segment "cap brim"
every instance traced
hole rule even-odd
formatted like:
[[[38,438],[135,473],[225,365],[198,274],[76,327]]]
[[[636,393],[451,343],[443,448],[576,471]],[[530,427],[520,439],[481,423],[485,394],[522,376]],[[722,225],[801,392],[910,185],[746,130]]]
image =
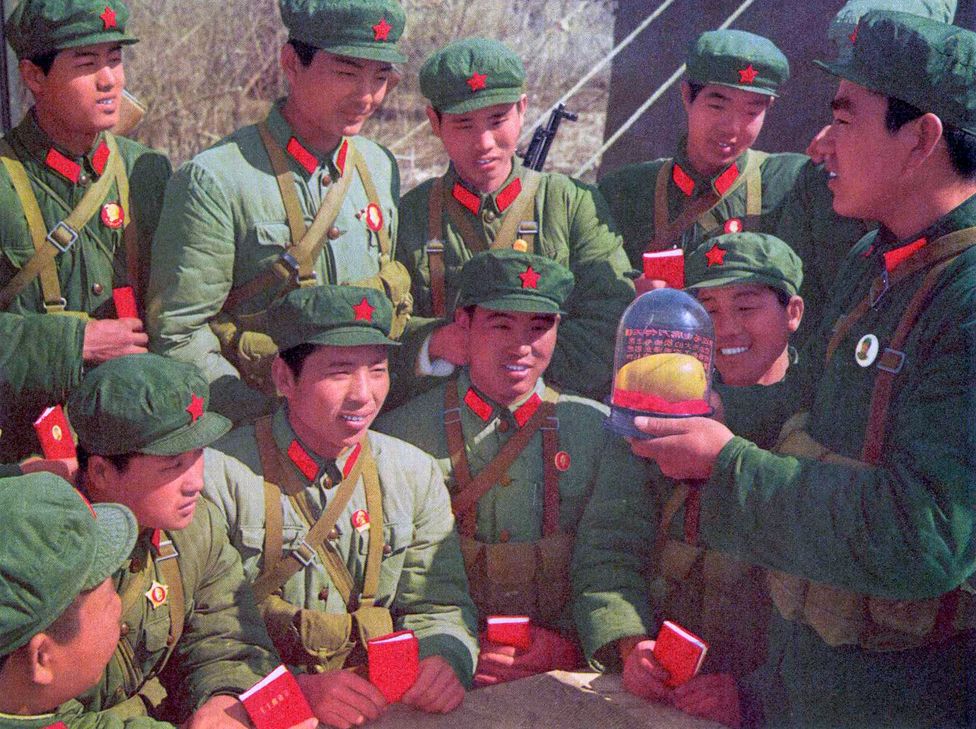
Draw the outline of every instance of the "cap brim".
[[[106,579],[116,573],[129,557],[137,540],[139,528],[136,519],[129,509],[121,505],[113,503],[100,503],[92,506],[96,516],[97,544],[94,562],[82,586],[82,591],[94,589]]]
[[[693,290],[734,285],[759,284],[783,291],[792,296],[797,294],[797,290],[784,280],[758,274],[744,276],[740,275],[731,274],[721,277],[713,277],[703,281],[685,286],[685,290]]]
[[[121,34],[116,31],[105,31],[105,32],[88,35],[69,41],[57,44],[51,51],[57,51],[85,46],[114,42],[124,45],[130,45],[139,42],[138,38],[128,33]]]
[[[210,445],[230,430],[232,426],[231,421],[216,412],[206,412],[194,422],[172,433],[145,446],[136,449],[136,452],[151,455],[171,456],[202,448]]]
[[[555,302],[548,301],[535,297],[511,295],[488,300],[476,302],[476,306],[497,311],[510,311],[545,314],[566,314]]]
[[[748,92],[750,92],[765,96],[770,96],[776,98],[780,97],[778,91],[767,87],[759,87],[752,85],[736,84],[713,81],[708,81],[707,85],[715,85],[742,90]]]
[[[399,346],[400,343],[387,337],[381,332],[373,328],[362,326],[354,326],[352,327],[339,327],[322,332],[311,338],[304,343],[319,345],[334,346],[357,346],[372,345]]]
[[[325,46],[309,43],[312,45],[331,54],[353,58],[393,63],[404,63],[408,60],[394,45],[382,46],[375,44],[345,44]]]
[[[848,59],[839,59],[833,62],[829,62],[818,60],[813,61],[814,65],[832,75],[855,83],[869,89],[873,90],[872,85],[853,65],[853,58]]]
[[[525,92],[522,88],[515,90],[509,88],[505,89],[486,90],[473,93],[471,97],[457,100],[434,107],[441,113],[457,114],[466,113],[498,104],[517,103]]]

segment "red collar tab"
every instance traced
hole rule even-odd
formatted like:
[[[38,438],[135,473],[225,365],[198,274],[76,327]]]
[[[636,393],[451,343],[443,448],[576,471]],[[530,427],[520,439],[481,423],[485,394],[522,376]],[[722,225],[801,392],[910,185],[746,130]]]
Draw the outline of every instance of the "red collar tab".
[[[295,466],[309,481],[313,481],[319,472],[319,467],[315,460],[308,453],[297,440],[293,440],[289,446],[287,452],[289,458]]]
[[[149,541],[155,553],[159,552],[162,534],[161,530],[157,528],[152,531]]]
[[[529,399],[515,410],[513,415],[519,427],[522,428],[532,417],[538,409],[542,402],[541,397],[535,392]]]
[[[352,307],[354,314],[354,321],[363,321],[372,322],[372,316],[375,309],[369,302],[368,299],[364,296],[359,304]]]
[[[484,422],[488,422],[493,414],[493,407],[484,400],[473,388],[469,388],[464,397],[464,401],[468,408]]]
[[[467,85],[469,86],[472,93],[486,88],[487,76],[486,74],[481,74],[477,72],[473,72],[471,76],[466,81]]]
[[[79,180],[81,172],[81,166],[58,151],[51,147],[48,151],[45,161],[48,166],[72,182],[77,184]]]
[[[690,197],[694,193],[695,184],[693,179],[675,162],[672,171],[672,180],[683,193],[686,197]]]
[[[719,195],[723,195],[736,180],[740,174],[737,165],[734,163],[715,179],[713,184],[715,189]]]
[[[103,139],[92,156],[91,161],[93,168],[98,175],[101,175],[104,171],[110,155],[110,150],[106,142]]]
[[[116,15],[115,11],[109,6],[105,6],[104,10],[99,16],[103,23],[103,30],[117,29],[118,27]]]
[[[496,195],[495,201],[500,212],[503,212],[511,205],[521,192],[522,188],[521,180],[516,178]]]
[[[884,253],[883,256],[886,270],[889,274],[911,257],[928,243],[927,239],[923,237],[913,242]]]
[[[59,721],[59,722],[47,726],[43,729],[69,729],[64,723]]]
[[[753,84],[759,72],[750,64],[745,68],[738,70],[740,84]]]
[[[318,167],[318,159],[301,144],[295,137],[291,137],[286,146],[286,150],[307,173],[310,174]]]
[[[392,30],[392,26],[383,18],[375,25],[371,26],[374,33],[374,41],[388,41],[390,31]]]
[[[473,214],[477,215],[480,209],[481,201],[479,196],[468,190],[457,181],[452,190],[452,196],[456,200]]]
[[[537,289],[539,280],[541,279],[541,275],[530,266],[522,273],[518,274],[518,276],[521,280],[521,285],[522,289]]]
[[[352,470],[358,460],[362,449],[362,443],[358,443],[354,446],[353,450],[347,459],[342,469],[343,478],[346,478]]]
[[[720,248],[716,242],[705,254],[705,257],[707,261],[707,269],[714,265],[724,265],[724,258],[727,252],[727,250]]]
[[[341,175],[344,175],[348,151],[348,140],[343,139],[336,156],[335,165]]]

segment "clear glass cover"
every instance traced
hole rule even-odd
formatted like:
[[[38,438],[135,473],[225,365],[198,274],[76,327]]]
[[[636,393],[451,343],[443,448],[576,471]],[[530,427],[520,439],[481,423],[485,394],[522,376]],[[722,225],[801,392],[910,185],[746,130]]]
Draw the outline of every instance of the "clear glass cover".
[[[613,387],[610,400],[611,414],[606,421],[607,427],[623,436],[647,437],[633,427],[633,418],[638,415],[665,417],[707,416],[712,414],[710,399],[714,358],[714,331],[709,315],[694,297],[679,290],[667,288],[652,290],[635,299],[625,311],[618,326],[616,342]]]

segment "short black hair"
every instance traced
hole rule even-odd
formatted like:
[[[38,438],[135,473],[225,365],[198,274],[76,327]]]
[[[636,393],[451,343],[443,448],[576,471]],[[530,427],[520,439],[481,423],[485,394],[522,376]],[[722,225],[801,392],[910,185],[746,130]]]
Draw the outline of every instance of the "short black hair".
[[[32,63],[40,68],[46,76],[50,72],[56,57],[60,51],[58,50],[55,50],[27,59]]]
[[[687,82],[689,89],[690,102],[694,102],[706,85],[698,82],[688,81]]]
[[[294,38],[289,38],[287,43],[293,47],[303,67],[309,67],[314,60],[315,54],[321,49]]]
[[[946,140],[950,161],[954,171],[961,177],[967,180],[976,180],[976,136],[956,126],[943,123],[943,136]],[[885,125],[890,134],[894,134],[905,124],[922,116],[925,112],[915,106],[894,97],[888,96],[887,101],[887,109],[885,119]]]
[[[89,453],[85,447],[79,444],[76,449],[79,472],[83,476],[87,470],[90,459],[93,455],[99,455],[103,458],[111,463],[115,470],[121,473],[126,471],[132,458],[139,454],[135,453],[129,453],[109,456]]]
[[[296,378],[300,376],[306,359],[314,352],[318,345],[310,343],[303,343],[279,352],[279,355],[292,373]]]

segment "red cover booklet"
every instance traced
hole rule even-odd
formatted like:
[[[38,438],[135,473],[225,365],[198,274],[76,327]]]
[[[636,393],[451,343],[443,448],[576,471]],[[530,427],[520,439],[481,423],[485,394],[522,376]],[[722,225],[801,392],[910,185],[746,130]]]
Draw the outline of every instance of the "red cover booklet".
[[[55,405],[45,409],[33,424],[41,446],[44,457],[48,459],[56,459],[77,458],[76,448],[68,422],[61,405]]]
[[[672,621],[664,621],[656,639],[653,654],[658,663],[671,674],[665,684],[672,688],[682,685],[698,673],[708,648],[704,641]]]
[[[287,729],[315,717],[295,678],[282,664],[267,676],[242,694],[239,697],[257,729]]]
[[[367,642],[368,670],[369,680],[380,690],[389,703],[399,702],[406,692],[416,681],[419,671],[419,642],[411,630],[403,630],[373,639]]]
[[[486,637],[489,642],[504,645],[508,645],[525,650],[531,647],[532,642],[530,628],[530,618],[526,616],[488,616],[487,621],[487,628]]]
[[[130,286],[126,286],[113,289],[113,299],[116,310],[117,318],[139,318],[138,310],[133,288]]]
[[[682,250],[677,248],[660,251],[643,253],[643,260],[644,278],[649,279],[664,280],[669,288],[684,289],[684,255]]]

